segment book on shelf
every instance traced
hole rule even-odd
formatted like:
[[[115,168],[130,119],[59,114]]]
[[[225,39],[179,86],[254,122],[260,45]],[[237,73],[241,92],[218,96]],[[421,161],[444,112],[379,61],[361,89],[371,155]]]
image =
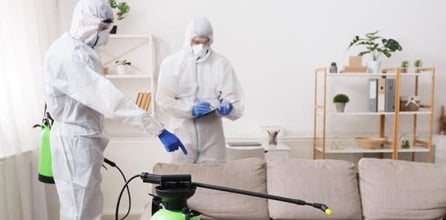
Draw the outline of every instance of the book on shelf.
[[[369,88],[368,107],[369,112],[393,112],[395,109],[394,103],[395,97],[394,92],[395,92],[394,88],[395,80],[393,79],[388,79],[381,78],[377,79],[370,79],[368,84]]]
[[[369,79],[369,102],[368,106],[369,112],[377,112],[377,79]]]
[[[136,104],[141,108],[147,111],[148,111],[150,105],[151,97],[151,93],[146,93],[140,92],[137,97]]]

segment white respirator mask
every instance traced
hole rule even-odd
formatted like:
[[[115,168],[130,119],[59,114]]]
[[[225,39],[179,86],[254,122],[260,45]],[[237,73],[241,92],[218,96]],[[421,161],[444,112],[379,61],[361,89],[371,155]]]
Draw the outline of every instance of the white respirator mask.
[[[209,48],[209,46],[206,46],[202,44],[195,44],[197,45],[193,45],[192,48],[194,54],[199,57],[203,57],[208,52]]]
[[[94,47],[98,46],[102,46],[106,44],[107,44],[110,34],[108,30],[104,30],[106,31],[99,31],[97,35],[97,40],[94,46]]]

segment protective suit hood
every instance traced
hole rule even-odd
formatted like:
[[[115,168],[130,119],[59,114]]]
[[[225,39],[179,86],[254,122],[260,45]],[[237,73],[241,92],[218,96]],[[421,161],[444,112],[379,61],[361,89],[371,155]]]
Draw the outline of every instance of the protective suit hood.
[[[69,33],[73,38],[78,39],[83,42],[91,46],[95,43],[97,36],[98,29],[100,22],[109,19],[113,19],[113,12],[109,5],[103,0],[79,0],[76,5],[74,9],[71,25]]]
[[[189,49],[191,49],[191,39],[198,36],[205,36],[209,38],[210,40],[210,44],[212,44],[213,40],[213,30],[212,26],[207,18],[203,17],[194,17],[189,23],[186,30],[184,48]]]

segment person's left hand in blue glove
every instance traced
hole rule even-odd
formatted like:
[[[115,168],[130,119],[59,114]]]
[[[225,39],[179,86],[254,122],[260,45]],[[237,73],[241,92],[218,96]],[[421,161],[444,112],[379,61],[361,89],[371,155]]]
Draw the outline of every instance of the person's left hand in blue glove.
[[[201,101],[195,104],[192,109],[192,116],[197,117],[207,113],[208,112],[212,110],[209,102]]]
[[[218,107],[217,109],[220,114],[223,115],[227,115],[232,111],[233,107],[233,105],[228,101],[223,101]]]
[[[163,144],[167,152],[172,152],[179,149],[177,148],[179,148],[182,150],[183,154],[187,155],[187,150],[177,136],[173,134],[165,129],[164,129],[160,135],[158,136],[160,140]]]

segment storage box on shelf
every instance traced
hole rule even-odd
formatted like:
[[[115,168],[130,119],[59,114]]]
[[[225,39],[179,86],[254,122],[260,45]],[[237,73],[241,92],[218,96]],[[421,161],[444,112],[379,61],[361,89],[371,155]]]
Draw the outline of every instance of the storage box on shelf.
[[[313,158],[326,158],[326,154],[341,153],[391,153],[391,159],[398,159],[398,154],[403,152],[412,153],[412,160],[414,160],[416,152],[423,152],[427,154],[427,161],[432,162],[432,141],[435,68],[420,68],[414,73],[407,73],[401,74],[400,68],[383,69],[383,73],[345,73],[337,74],[327,73],[326,68],[317,68],[315,72],[314,122],[313,153]],[[349,90],[353,96],[346,111],[342,113],[335,112],[331,98],[339,90]],[[422,88],[424,92],[421,101],[416,106],[420,108],[411,112],[409,108],[400,108],[401,93],[411,89],[414,96],[420,97]],[[377,93],[369,86],[372,78],[377,81],[391,79],[393,87],[390,93],[379,93],[380,86],[376,85]],[[346,144],[332,143],[339,138],[337,132],[341,132],[345,128],[353,128],[348,132],[351,136]],[[401,148],[402,130],[410,127],[410,148]],[[374,106],[377,111],[370,111],[370,106],[366,106],[369,101],[381,108]],[[341,120],[343,126],[338,122],[335,127],[329,120]],[[407,124],[411,120],[412,126],[400,126],[401,121]],[[405,82],[409,79],[415,83],[410,86]],[[369,129],[367,135],[360,133],[365,129]],[[370,129],[376,121],[377,127]],[[359,79],[362,84],[355,81]],[[358,136],[363,136],[358,141]],[[421,119],[428,121],[423,123]],[[424,130],[418,129],[424,126]]]
[[[111,35],[106,46],[98,47],[98,51],[101,57],[103,63],[103,67],[107,70],[106,76],[131,99],[136,103],[139,94],[149,94],[153,97],[155,89],[154,74],[156,70],[156,55],[153,37],[151,34],[135,35],[116,35]],[[140,135],[140,132],[133,128],[107,119],[106,123],[106,127],[111,136],[127,136]],[[121,61],[124,60],[131,62],[131,64],[125,74],[119,73],[117,69],[116,61]],[[153,115],[155,114],[155,105],[153,99],[149,103],[148,111]]]

